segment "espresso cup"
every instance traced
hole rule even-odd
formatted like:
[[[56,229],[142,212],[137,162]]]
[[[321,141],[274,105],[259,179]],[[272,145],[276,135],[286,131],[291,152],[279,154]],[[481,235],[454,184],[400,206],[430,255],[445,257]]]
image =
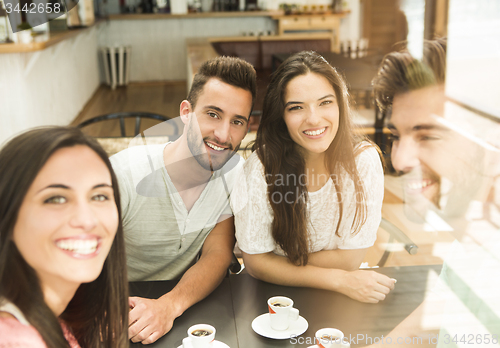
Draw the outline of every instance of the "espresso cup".
[[[291,322],[296,321],[299,317],[299,310],[293,308],[293,302],[290,298],[281,296],[278,296],[268,299],[268,307],[270,315],[270,320],[271,328],[278,331],[283,331],[288,329]]]
[[[337,329],[331,328],[324,328],[319,330],[315,333],[315,337],[317,344],[318,348],[350,348],[350,343],[344,341],[344,336],[343,332]]]
[[[210,325],[204,324],[198,324],[190,327],[187,331],[188,337],[184,338],[182,342],[183,348],[207,348],[212,347],[212,343],[214,340],[216,331],[214,327]]]

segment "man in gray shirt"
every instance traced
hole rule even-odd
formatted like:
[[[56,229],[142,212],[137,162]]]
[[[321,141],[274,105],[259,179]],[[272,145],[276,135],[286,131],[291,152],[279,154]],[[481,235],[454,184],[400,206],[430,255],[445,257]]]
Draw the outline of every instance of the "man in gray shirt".
[[[234,184],[235,175],[242,163],[241,158],[235,154],[248,130],[249,118],[256,92],[256,74],[254,68],[243,60],[227,57],[218,57],[203,64],[196,75],[188,97],[180,106],[180,118],[184,124],[184,131],[178,140],[166,144],[131,147],[111,157],[111,161],[117,175],[120,187],[123,223],[127,248],[127,261],[129,280],[161,280],[180,279],[175,288],[157,299],[130,297],[129,336],[133,342],[152,343],[170,330],[174,320],[188,308],[211,293],[221,282],[231,261],[234,244],[234,225],[228,198]],[[201,256],[196,260],[201,250]]]

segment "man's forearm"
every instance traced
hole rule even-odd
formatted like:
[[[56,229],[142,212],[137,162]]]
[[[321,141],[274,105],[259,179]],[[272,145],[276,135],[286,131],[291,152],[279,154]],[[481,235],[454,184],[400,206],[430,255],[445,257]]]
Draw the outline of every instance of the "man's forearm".
[[[211,250],[205,253],[201,256],[199,261],[187,270],[177,285],[171,291],[160,298],[159,300],[172,301],[176,311],[175,316],[178,317],[187,309],[207,296],[219,285],[225,276],[231,260],[231,255],[226,256],[222,251]]]
[[[234,234],[234,220],[231,218],[218,223],[205,239],[200,259],[190,268],[186,271],[179,282],[174,289],[160,298],[161,301],[168,301],[169,305],[174,307],[175,317],[180,316],[187,309],[207,296],[220,284],[226,273],[232,258],[235,241]]]

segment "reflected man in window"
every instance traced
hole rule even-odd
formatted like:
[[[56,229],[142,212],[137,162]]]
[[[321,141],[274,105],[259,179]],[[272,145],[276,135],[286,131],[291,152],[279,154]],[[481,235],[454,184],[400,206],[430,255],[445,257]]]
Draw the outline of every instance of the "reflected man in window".
[[[394,342],[410,342],[419,347],[457,347],[466,341],[475,346],[498,346],[500,330],[500,304],[498,293],[500,274],[500,238],[498,210],[490,215],[484,213],[489,207],[489,199],[496,202],[498,208],[499,197],[491,194],[499,184],[494,182],[499,177],[499,149],[473,134],[473,129],[464,129],[458,126],[459,108],[450,104],[445,95],[446,40],[425,41],[422,59],[415,59],[407,50],[387,54],[374,81],[375,94],[379,106],[390,113],[390,126],[393,137],[391,158],[394,168],[401,176],[404,193],[405,214],[413,220],[426,221],[431,210],[451,226],[455,241],[446,245],[447,253],[440,276],[436,284],[429,284],[424,302],[376,346],[394,346]],[[398,344],[407,348],[413,344]]]
[[[449,105],[445,104],[446,39],[425,42],[423,60],[415,59],[407,50],[392,53],[386,56],[374,81],[374,90],[379,107],[390,116],[389,128],[392,134],[391,162],[394,168],[400,176],[396,186],[402,187],[402,197],[405,204],[405,215],[414,222],[424,222],[428,216],[429,211],[433,211],[445,219],[463,216],[472,200],[484,195],[484,185],[488,180],[484,146],[473,136],[458,129],[450,120],[450,112],[445,112]]]

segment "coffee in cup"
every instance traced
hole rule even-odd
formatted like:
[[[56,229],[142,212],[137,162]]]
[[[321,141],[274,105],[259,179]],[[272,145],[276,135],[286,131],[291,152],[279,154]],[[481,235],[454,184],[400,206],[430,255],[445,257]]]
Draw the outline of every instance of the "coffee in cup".
[[[285,303],[277,301],[273,303],[272,302],[272,306],[277,307],[288,307],[290,304]]]
[[[268,301],[268,307],[270,315],[270,320],[271,328],[278,331],[283,331],[288,329],[291,322],[296,321],[299,317],[299,310],[293,307],[293,302],[290,298],[281,296],[271,297]]]
[[[325,328],[317,331],[315,335],[316,342],[319,348],[350,348],[350,343],[344,340],[344,336],[343,332],[337,329],[331,328]]]
[[[190,333],[194,336],[199,337],[207,336],[211,335],[213,331],[204,329],[198,329],[193,331]]]
[[[206,324],[198,324],[190,327],[187,331],[188,337],[184,338],[182,342],[184,348],[207,348],[211,347],[211,343],[215,340],[215,335],[216,331],[214,327],[210,325]]]

